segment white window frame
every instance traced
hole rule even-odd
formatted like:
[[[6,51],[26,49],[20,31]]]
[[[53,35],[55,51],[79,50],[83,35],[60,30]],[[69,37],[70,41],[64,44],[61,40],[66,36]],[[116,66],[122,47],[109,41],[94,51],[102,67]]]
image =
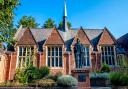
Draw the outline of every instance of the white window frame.
[[[64,65],[63,55],[63,46],[59,46],[55,45],[54,47],[54,45],[52,46],[46,46],[46,64],[49,68],[54,69],[58,69],[62,68],[60,69],[64,68],[64,67],[63,63]],[[60,59],[59,52],[59,47],[61,47],[62,49],[62,67],[59,66],[59,57]],[[54,56],[52,56],[52,52],[51,50],[50,52],[50,56],[48,56],[48,48],[50,48],[52,50],[53,47],[54,49]],[[56,46],[58,48],[58,56],[56,56]],[[50,67],[48,64],[48,57],[50,57]],[[52,66],[52,58],[54,58],[54,66]],[[58,58],[58,66],[56,66],[56,58]]]

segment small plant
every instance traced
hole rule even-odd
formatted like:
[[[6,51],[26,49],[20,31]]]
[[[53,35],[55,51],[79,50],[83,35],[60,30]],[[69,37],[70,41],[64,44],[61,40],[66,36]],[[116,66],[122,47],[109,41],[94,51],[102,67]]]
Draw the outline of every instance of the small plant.
[[[56,85],[56,82],[54,80],[50,79],[42,79],[37,81],[36,80],[36,84],[42,87],[51,87]]]
[[[101,72],[104,73],[105,72],[109,73],[111,71],[109,65],[105,64],[104,63],[101,69]]]
[[[59,86],[65,87],[69,87],[76,86],[78,83],[77,79],[69,75],[62,75],[62,76],[58,78],[57,83]]]

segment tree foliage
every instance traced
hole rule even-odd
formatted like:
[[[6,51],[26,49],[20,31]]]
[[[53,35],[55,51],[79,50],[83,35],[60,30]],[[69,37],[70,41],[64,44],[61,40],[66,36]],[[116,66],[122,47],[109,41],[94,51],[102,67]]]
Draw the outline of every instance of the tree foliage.
[[[42,27],[45,28],[53,28],[55,25],[55,21],[53,19],[49,18],[48,17],[48,21],[47,19]]]
[[[60,22],[58,28],[62,28],[63,26],[63,22]],[[67,22],[67,23],[68,28],[72,28],[70,27],[72,26],[70,22]]]
[[[34,17],[30,16],[23,16],[18,23],[18,27],[20,27],[21,24],[23,27],[36,28],[37,28],[39,24],[37,23]]]
[[[15,15],[14,10],[14,8],[15,10],[20,3],[20,0],[0,0],[0,41],[2,42],[6,42],[10,44],[11,42],[11,45],[14,41],[13,38],[14,32],[15,34],[16,29],[14,29],[13,24],[13,19]]]

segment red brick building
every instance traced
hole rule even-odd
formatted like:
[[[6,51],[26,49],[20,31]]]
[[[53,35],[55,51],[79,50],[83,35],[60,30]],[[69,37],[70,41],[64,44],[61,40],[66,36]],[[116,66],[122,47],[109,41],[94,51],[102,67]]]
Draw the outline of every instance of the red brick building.
[[[56,72],[61,72],[64,74],[72,74],[74,70],[89,70],[90,72],[96,70],[100,70],[101,66],[105,63],[109,65],[112,69],[118,67],[117,55],[117,51],[118,45],[116,40],[106,27],[102,29],[91,29],[81,28],[83,27],[76,29],[72,28],[68,28],[67,23],[67,13],[65,8],[65,13],[63,19],[63,28],[59,29],[55,27],[51,29],[36,29],[24,28],[20,27],[17,31],[14,38],[16,39],[16,43],[14,49],[14,51],[6,51],[1,55],[4,55],[6,61],[4,62],[5,64],[4,80],[13,80],[15,74],[15,70],[18,68],[22,68],[27,66],[31,64],[38,67],[44,66],[48,66],[53,74],[58,73]]]

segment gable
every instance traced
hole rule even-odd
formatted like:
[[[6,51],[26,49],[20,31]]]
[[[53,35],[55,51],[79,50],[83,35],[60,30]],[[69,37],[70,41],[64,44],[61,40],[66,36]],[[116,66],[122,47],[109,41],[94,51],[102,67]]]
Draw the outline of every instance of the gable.
[[[51,33],[50,35],[46,40],[45,45],[63,45],[64,43],[64,42],[61,36],[57,30],[58,29],[54,28]]]
[[[111,45],[116,44],[116,40],[115,39],[109,31],[105,28],[98,43],[98,45]]]
[[[17,45],[36,45],[36,42],[29,28],[27,28],[24,32],[20,39],[18,40]],[[21,34],[20,33],[20,35],[21,35]]]
[[[79,29],[76,37],[75,37],[73,42],[72,45],[74,45],[77,41],[77,39],[79,39],[81,43],[86,45],[90,45],[91,43],[87,35],[81,27],[80,31]]]

